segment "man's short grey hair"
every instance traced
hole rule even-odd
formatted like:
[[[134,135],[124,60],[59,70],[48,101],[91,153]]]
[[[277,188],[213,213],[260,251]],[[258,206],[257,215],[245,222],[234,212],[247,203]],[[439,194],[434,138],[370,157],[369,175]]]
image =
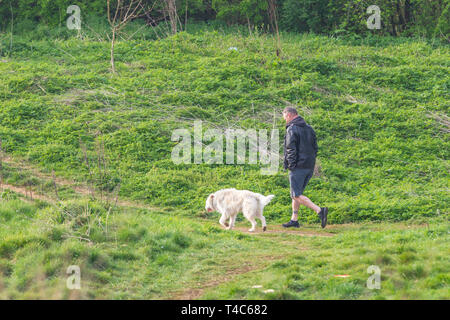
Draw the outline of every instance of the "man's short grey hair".
[[[298,113],[296,109],[292,107],[287,107],[283,110],[283,114],[291,114],[298,115]]]

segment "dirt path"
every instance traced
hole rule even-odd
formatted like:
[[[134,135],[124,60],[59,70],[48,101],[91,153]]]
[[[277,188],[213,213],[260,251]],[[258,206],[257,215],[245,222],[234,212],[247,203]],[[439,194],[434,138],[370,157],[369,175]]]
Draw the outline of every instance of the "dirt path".
[[[58,202],[57,201],[56,197],[49,197],[45,195],[38,193],[34,190],[29,190],[31,189],[24,186],[17,186],[3,183],[0,187],[0,192],[4,190],[8,189],[14,192],[21,194],[27,198],[24,200],[36,200],[36,199],[52,203]],[[126,200],[120,200],[116,201],[118,206],[131,207],[148,209],[155,210],[160,208],[152,207],[148,205],[132,201]],[[68,183],[63,185],[65,186],[72,187],[76,193],[86,196],[88,196],[91,194],[90,191],[81,187],[75,187]],[[112,199],[113,195],[109,194],[108,197]],[[62,184],[57,183],[57,186]]]
[[[199,298],[209,289],[228,282],[233,281],[235,277],[244,274],[261,270],[265,268],[275,261],[283,259],[289,256],[289,254],[273,256],[251,257],[247,265],[232,266],[220,273],[222,275],[211,280],[209,280],[198,283],[196,287],[191,286],[183,290],[175,292],[169,296],[169,299],[180,300],[191,300]],[[232,229],[253,236],[263,236],[267,234],[290,234],[309,237],[331,237],[336,235],[334,234],[322,231],[317,231],[305,230],[301,228],[292,230],[293,229],[286,229],[278,225],[268,225],[267,229],[264,233],[260,227],[253,232],[248,231],[249,227],[240,226],[236,226]],[[280,240],[278,237],[276,240],[278,244],[281,244],[295,248],[294,253],[297,254],[299,250],[309,250],[303,246],[299,246],[298,242],[290,240]]]
[[[224,269],[217,272],[219,275],[212,279],[206,280],[202,279],[194,285],[190,284],[188,288],[169,294],[170,299],[176,299],[187,300],[196,299],[202,296],[206,290],[219,285],[233,280],[236,276],[264,269],[274,261],[286,258],[286,255],[280,255],[262,256],[252,257],[248,263],[243,265],[224,265],[220,267]],[[39,169],[22,160],[16,160],[7,155],[2,154],[2,161],[19,170],[23,170],[30,173],[30,176],[35,176],[45,181],[54,181],[57,186],[63,186],[72,188],[78,194],[85,196],[89,196],[93,193],[87,185],[59,177],[54,177],[50,174],[41,172]],[[252,236],[262,236],[273,234],[294,234],[299,236],[318,237],[330,237],[335,235],[333,234],[321,231],[317,232],[300,228],[295,230],[289,229],[285,229],[278,225],[268,225],[267,231],[263,232],[260,227],[253,233],[248,232],[248,226],[237,226],[233,229]],[[37,193],[36,190],[31,191],[29,187],[12,185],[3,183],[0,187],[0,191],[8,189],[24,196],[26,201],[36,200],[37,199],[51,203],[57,203],[56,193],[53,197]],[[121,206],[151,209],[159,209],[135,201],[118,199],[117,205]],[[300,246],[296,242],[276,239],[278,242],[286,245],[293,246],[298,250],[308,250]],[[106,194],[110,199],[114,198],[112,194]]]
[[[286,229],[277,225],[268,225],[266,231],[262,231],[261,228],[257,228],[254,232],[248,232],[249,227],[245,227],[237,226],[232,229],[237,230],[245,233],[250,235],[279,234],[293,234],[301,236],[318,237],[332,237],[336,235],[331,233],[325,232],[318,232],[307,230],[301,228],[295,229]]]
[[[246,264],[233,265],[225,264],[219,264],[218,268],[223,269],[217,272],[221,276],[216,276],[212,279],[198,282],[194,285],[190,284],[185,289],[169,293],[169,297],[165,299],[178,300],[191,300],[199,298],[209,289],[234,280],[238,276],[248,273],[257,272],[264,269],[273,263],[277,261],[285,259],[292,255],[296,255],[301,251],[306,251],[310,249],[306,247],[300,242],[282,239],[277,238],[274,242],[276,241],[276,244],[289,249],[282,253],[275,255],[263,255],[251,256],[250,252]]]
[[[1,156],[3,162],[15,168],[15,169],[24,170],[30,171],[32,175],[44,180],[48,180],[53,181],[52,175],[48,173],[45,173],[28,163],[23,160],[14,159],[8,155],[2,153]],[[80,185],[73,181],[68,180],[60,177],[55,176],[54,180],[57,185],[71,187],[77,193],[84,195],[89,195],[92,194],[87,185]]]
[[[197,283],[197,287],[193,287],[187,288],[183,290],[174,292],[170,294],[168,299],[173,300],[192,300],[197,299],[202,296],[207,289],[212,288],[224,283],[228,282],[233,281],[235,277],[247,273],[256,271],[261,270],[265,268],[275,261],[285,258],[287,256],[265,256],[257,257],[257,259],[252,258],[250,262],[245,265],[233,266],[229,267],[225,266],[227,269],[222,271],[220,276],[214,278],[214,279],[206,281],[199,283]]]
[[[85,196],[92,196],[92,191],[88,185],[59,177],[53,177],[50,173],[45,173],[23,160],[14,159],[3,152],[0,156],[3,162],[19,170],[24,170],[29,171],[32,175],[44,180],[56,182],[57,187],[62,186],[71,188],[78,194]],[[15,186],[3,183],[3,187],[30,198],[30,200],[35,199],[46,201],[53,203],[57,201],[56,197],[51,197],[37,193],[36,190],[31,192],[32,198],[30,195],[30,189],[24,186]],[[117,202],[118,207],[119,206],[141,208],[145,209],[156,210],[161,208],[154,207],[134,201],[128,200],[124,200],[119,198]],[[113,194],[104,192],[103,195],[112,201],[116,197]]]
[[[26,198],[26,200],[36,200],[36,199],[49,202],[54,203],[55,200],[44,195],[39,194],[35,193],[27,188],[23,187],[15,186],[3,183],[0,187],[0,192],[4,191],[4,190],[8,189],[16,193],[23,194]]]

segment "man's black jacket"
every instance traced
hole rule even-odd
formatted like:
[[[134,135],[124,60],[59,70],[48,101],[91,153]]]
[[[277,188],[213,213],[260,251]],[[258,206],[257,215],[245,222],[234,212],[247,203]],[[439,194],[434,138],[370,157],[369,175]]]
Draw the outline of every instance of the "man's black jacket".
[[[292,170],[296,168],[314,169],[318,149],[315,131],[306,123],[302,117],[298,116],[289,122],[286,126],[286,134],[284,144],[284,168]]]

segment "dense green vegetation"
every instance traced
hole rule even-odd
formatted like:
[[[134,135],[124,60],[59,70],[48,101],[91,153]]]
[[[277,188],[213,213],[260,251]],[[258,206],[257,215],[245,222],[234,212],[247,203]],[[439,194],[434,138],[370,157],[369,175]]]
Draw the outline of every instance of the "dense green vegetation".
[[[449,140],[440,123],[433,117],[445,115],[448,109],[449,47],[405,39],[371,38],[354,42],[310,35],[285,34],[282,38],[283,57],[275,57],[273,40],[265,34],[239,35],[205,31],[193,34],[183,32],[165,39],[122,41],[117,44],[117,76],[111,75],[108,62],[109,43],[77,39],[25,41],[15,38],[10,52],[7,38],[3,43],[7,53],[0,64],[0,95],[1,99],[0,134],[5,151],[24,158],[56,174],[84,181],[91,180],[83,151],[86,146],[92,169],[97,171],[97,150],[104,148],[108,167],[98,185],[110,191],[120,182],[120,195],[159,206],[180,208],[188,216],[203,215],[204,200],[209,193],[224,187],[234,187],[277,196],[265,212],[271,221],[282,221],[290,212],[287,174],[281,170],[274,176],[260,175],[260,165],[176,165],[171,161],[172,131],[177,128],[193,129],[193,119],[203,119],[203,127],[271,129],[275,120],[282,141],[284,126],[280,113],[286,104],[294,104],[317,132],[319,146],[318,173],[305,192],[317,204],[330,206],[330,223],[366,220],[403,220],[415,216],[432,216],[448,209],[448,174]],[[316,221],[317,217],[310,209],[301,214],[303,221]],[[236,46],[238,51],[227,49]]]
[[[33,34],[0,34],[0,137],[1,141],[0,168],[0,298],[87,298],[126,299],[130,298],[305,299],[449,299],[448,268],[449,149],[448,125],[450,53],[448,45],[432,40],[383,37],[331,37],[308,34],[281,33],[281,56],[275,55],[275,39],[259,29],[236,26],[224,29],[192,24],[187,31],[166,38],[136,22],[129,25],[116,45],[116,75],[110,72],[108,41],[104,41],[104,23],[98,22],[97,29],[78,33],[40,25]],[[194,120],[203,120],[203,130],[210,128],[279,129],[281,142],[285,131],[280,111],[287,105],[294,106],[318,134],[319,153],[316,173],[304,193],[316,203],[330,207],[329,226],[322,230],[312,209],[300,209],[301,229],[286,233],[278,224],[287,220],[291,213],[287,173],[280,169],[276,175],[261,175],[260,165],[174,164],[171,159],[173,130],[184,127],[192,133]],[[267,233],[247,234],[248,224],[240,215],[236,231],[223,231],[217,224],[218,214],[203,211],[207,194],[227,186],[277,196],[264,210],[269,227]],[[71,291],[65,287],[68,265],[80,265],[83,289]],[[381,290],[369,290],[366,286],[369,265],[381,267]],[[120,192],[118,206],[112,206],[116,192]],[[350,278],[334,278],[340,274],[349,274]]]
[[[243,299],[449,299],[448,216],[410,221],[405,224],[370,223],[353,225],[335,226],[325,231],[316,225],[306,226],[296,233],[262,233],[251,235],[238,231],[228,232],[217,227],[216,223],[206,220],[195,220],[174,215],[167,211],[139,209],[129,207],[116,210],[109,216],[98,202],[66,201],[61,208],[50,205],[25,203],[13,194],[5,195],[0,203],[0,299],[172,299],[176,298]],[[70,290],[66,288],[67,268],[71,265],[79,265],[81,272],[81,290]],[[370,275],[366,269],[371,265],[378,265],[381,271],[381,290],[367,289],[366,282]],[[73,235],[85,234],[88,229],[90,241],[80,240]],[[349,278],[335,278],[341,274],[350,274]],[[272,294],[263,292],[272,288]],[[248,225],[238,222],[238,227]]]

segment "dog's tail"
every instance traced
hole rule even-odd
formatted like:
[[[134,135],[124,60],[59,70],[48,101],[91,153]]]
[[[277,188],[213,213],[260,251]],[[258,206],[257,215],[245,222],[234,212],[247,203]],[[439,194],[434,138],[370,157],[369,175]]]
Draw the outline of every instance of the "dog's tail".
[[[263,196],[261,195],[260,199],[263,206],[265,206],[270,203],[270,202],[275,196],[276,195]]]

